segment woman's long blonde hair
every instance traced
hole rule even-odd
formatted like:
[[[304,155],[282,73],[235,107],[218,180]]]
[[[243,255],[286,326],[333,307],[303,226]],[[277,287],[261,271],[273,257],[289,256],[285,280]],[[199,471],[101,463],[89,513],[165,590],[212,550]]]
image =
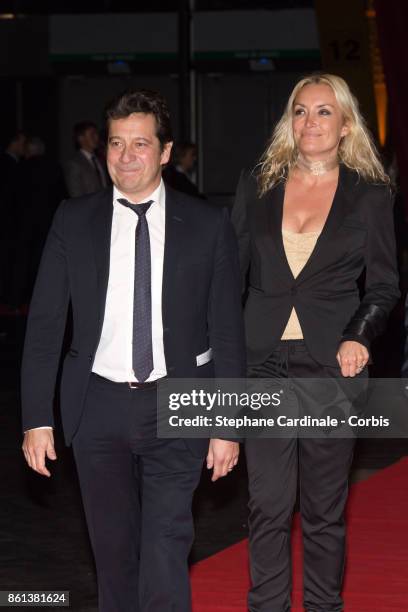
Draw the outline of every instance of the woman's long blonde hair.
[[[276,184],[287,179],[289,171],[296,163],[298,152],[293,133],[292,122],[294,104],[299,91],[307,85],[314,84],[318,85],[323,84],[330,86],[333,91],[344,117],[350,129],[348,134],[341,139],[338,151],[339,161],[355,171],[363,178],[372,182],[389,183],[389,178],[385,172],[370,133],[359,110],[358,102],[351,92],[346,82],[339,76],[328,74],[312,74],[299,81],[294,88],[290,96],[283,115],[276,126],[269,144],[255,169],[259,187],[259,194],[263,195]]]

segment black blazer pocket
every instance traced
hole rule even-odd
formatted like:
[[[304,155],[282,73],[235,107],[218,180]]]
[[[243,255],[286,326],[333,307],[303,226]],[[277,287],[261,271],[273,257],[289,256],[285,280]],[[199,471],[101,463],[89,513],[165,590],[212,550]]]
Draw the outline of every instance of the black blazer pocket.
[[[367,232],[367,226],[360,220],[351,218],[347,218],[342,222],[340,227],[345,228],[359,230],[366,232]]]
[[[365,234],[367,233],[367,229],[365,227],[361,226],[345,224],[343,224],[340,229],[344,229],[348,231],[353,231],[357,233]]]
[[[345,221],[339,228],[337,236],[340,240],[342,250],[349,253],[362,248],[365,246],[367,235],[367,228],[361,223],[357,222],[351,221]]]

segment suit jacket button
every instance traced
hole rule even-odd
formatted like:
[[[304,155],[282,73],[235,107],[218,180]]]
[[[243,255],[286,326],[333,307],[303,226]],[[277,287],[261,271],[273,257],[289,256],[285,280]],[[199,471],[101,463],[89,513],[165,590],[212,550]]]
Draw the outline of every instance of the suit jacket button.
[[[296,287],[292,287],[291,289],[291,293],[292,295],[296,295],[297,293],[297,289]]]
[[[175,368],[174,366],[170,366],[167,368],[168,372],[174,372]]]
[[[88,357],[89,362],[92,362],[93,356],[91,353]]]

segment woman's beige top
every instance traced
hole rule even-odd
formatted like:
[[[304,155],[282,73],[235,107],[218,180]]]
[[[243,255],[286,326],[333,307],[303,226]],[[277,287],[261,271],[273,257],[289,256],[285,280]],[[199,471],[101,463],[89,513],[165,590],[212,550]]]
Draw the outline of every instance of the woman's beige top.
[[[299,274],[308,260],[316,244],[320,231],[315,232],[297,233],[282,229],[283,242],[287,260],[293,275],[296,278]],[[293,308],[287,324],[282,336],[281,340],[303,339],[303,333],[295,309]]]

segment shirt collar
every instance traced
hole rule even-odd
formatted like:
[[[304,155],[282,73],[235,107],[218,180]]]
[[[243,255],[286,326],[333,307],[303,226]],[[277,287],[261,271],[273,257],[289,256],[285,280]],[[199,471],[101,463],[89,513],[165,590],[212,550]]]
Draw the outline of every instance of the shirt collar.
[[[162,206],[164,202],[164,186],[163,179],[161,179],[159,184],[157,188],[149,195],[143,198],[143,202],[148,202],[146,201],[152,200],[152,204],[151,208],[156,205]],[[113,202],[114,206],[117,206],[117,199],[121,198],[127,199],[114,184],[113,189]],[[137,202],[129,201],[132,203],[136,203]],[[120,204],[119,202],[120,207],[123,208]]]
[[[80,151],[89,161],[92,161],[95,157],[95,155],[94,154],[87,151],[81,148]]]
[[[176,165],[175,167],[177,171],[187,176],[188,176],[188,174],[181,165]]]

